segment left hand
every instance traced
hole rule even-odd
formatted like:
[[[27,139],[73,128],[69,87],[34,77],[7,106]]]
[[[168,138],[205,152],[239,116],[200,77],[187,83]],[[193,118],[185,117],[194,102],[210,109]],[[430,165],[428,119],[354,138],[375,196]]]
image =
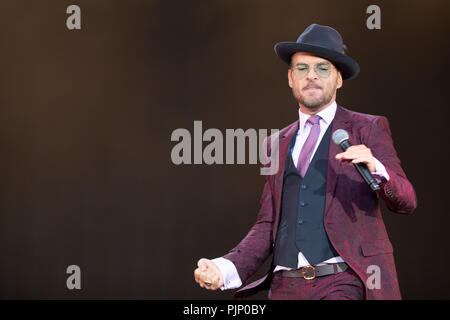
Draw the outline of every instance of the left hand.
[[[336,155],[336,159],[342,161],[350,161],[353,163],[365,163],[372,174],[376,170],[375,163],[373,156],[370,149],[362,144],[360,145],[355,145],[351,146],[344,152],[340,153]]]

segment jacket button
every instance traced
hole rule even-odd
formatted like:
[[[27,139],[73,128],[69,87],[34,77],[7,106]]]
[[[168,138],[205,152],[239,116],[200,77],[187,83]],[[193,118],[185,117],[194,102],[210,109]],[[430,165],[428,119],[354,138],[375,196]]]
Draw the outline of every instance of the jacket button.
[[[307,204],[304,202],[300,202],[300,206],[303,207]]]
[[[301,219],[299,219],[298,223],[301,224],[303,224],[303,220]]]
[[[301,186],[301,190],[302,188],[303,190],[307,188],[308,187],[304,184],[302,184]]]

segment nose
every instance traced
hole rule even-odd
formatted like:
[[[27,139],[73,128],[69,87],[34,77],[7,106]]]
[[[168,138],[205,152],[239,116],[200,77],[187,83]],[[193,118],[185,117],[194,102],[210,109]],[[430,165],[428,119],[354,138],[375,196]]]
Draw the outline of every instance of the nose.
[[[318,79],[318,76],[313,67],[310,67],[306,76],[306,79]]]

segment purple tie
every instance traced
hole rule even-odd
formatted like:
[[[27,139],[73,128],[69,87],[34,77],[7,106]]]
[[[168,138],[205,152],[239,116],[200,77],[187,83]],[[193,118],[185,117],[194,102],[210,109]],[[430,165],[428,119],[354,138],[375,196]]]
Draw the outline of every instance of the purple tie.
[[[309,117],[307,121],[312,124],[309,135],[302,148],[298,159],[297,168],[299,171],[301,176],[304,177],[308,168],[310,162],[311,156],[318,139],[320,132],[320,123],[319,125],[320,116],[316,115]]]

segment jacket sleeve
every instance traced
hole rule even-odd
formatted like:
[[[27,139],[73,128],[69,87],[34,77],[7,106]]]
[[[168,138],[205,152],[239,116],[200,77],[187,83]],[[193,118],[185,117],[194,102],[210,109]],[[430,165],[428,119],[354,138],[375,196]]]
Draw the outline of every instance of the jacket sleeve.
[[[378,194],[385,202],[387,206],[391,211],[404,214],[410,214],[417,208],[417,198],[413,187],[402,168],[400,161],[395,150],[388,121],[386,117],[376,117],[372,124],[368,140],[368,146],[371,150],[373,155],[384,165],[389,175],[389,181],[384,180],[380,185],[381,189]]]

